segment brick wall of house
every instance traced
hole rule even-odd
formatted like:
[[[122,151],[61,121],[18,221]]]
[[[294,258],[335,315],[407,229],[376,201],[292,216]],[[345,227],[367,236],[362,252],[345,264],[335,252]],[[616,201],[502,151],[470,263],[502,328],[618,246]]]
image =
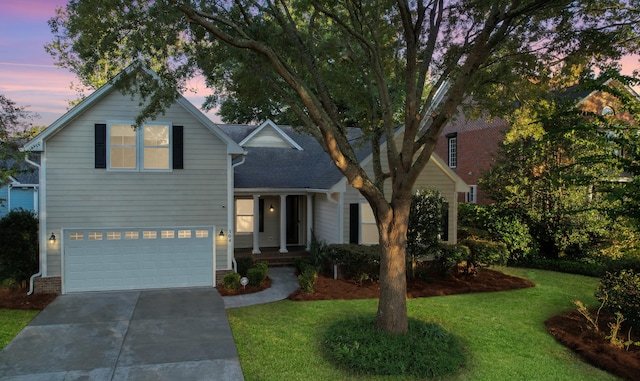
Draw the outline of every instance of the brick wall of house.
[[[464,180],[469,185],[477,185],[482,172],[490,168],[493,164],[494,160],[504,136],[504,132],[507,128],[507,123],[486,125],[484,128],[461,130],[448,129],[446,133],[457,132],[457,164],[456,168],[452,168],[454,172]],[[448,165],[448,138],[442,134],[438,141],[436,152]],[[491,201],[482,191],[478,189],[477,194],[477,204],[489,204]],[[459,202],[465,202],[465,194],[459,194]]]
[[[58,277],[38,277],[34,279],[34,294],[40,294],[51,293],[60,295],[62,290],[61,283],[61,277],[57,276]]]

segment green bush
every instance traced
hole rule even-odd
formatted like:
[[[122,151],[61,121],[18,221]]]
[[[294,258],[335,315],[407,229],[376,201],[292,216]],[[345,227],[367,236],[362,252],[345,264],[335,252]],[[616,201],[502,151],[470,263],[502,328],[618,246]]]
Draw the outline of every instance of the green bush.
[[[237,290],[240,286],[240,279],[241,277],[239,273],[235,273],[233,272],[225,275],[223,279],[223,285],[226,289],[233,290]]]
[[[243,276],[247,275],[249,269],[254,267],[255,266],[255,262],[253,258],[251,257],[239,257],[241,258],[236,258],[237,268],[237,272]]]
[[[407,253],[413,258],[421,256],[429,256],[437,253],[441,234],[443,231],[444,209],[445,201],[438,190],[428,189],[418,189],[412,198],[407,235]]]
[[[631,325],[636,329],[640,329],[640,273],[636,273],[632,270],[623,270],[618,273],[608,273],[602,277],[595,295],[600,301],[604,303],[606,309],[613,313],[620,312]]]
[[[493,265],[506,265],[509,254],[505,244],[501,242],[497,242],[469,239],[467,239],[460,242],[460,245],[465,246],[469,248],[469,256],[465,259],[467,266],[467,273],[473,272],[476,268],[485,267]]]
[[[429,378],[439,378],[457,371],[465,364],[466,356],[462,345],[457,338],[435,323],[429,323],[410,318],[408,333],[400,335],[390,334],[374,328],[375,317],[357,315],[346,320],[337,321],[328,328],[323,339],[323,353],[331,361],[348,372],[360,375],[383,375],[412,377],[420,379]]]
[[[303,292],[310,293],[314,293],[315,289],[315,284],[317,280],[318,274],[315,268],[311,265],[306,267],[298,277],[297,277],[301,288]]]
[[[515,266],[548,270],[566,273],[582,275],[594,277],[601,277],[605,272],[605,267],[600,263],[577,260],[559,259],[551,259],[536,257],[531,257],[511,263]]]
[[[333,262],[339,265],[340,273],[347,279],[359,280],[367,278],[374,280],[379,279],[380,263],[380,249],[379,245],[366,246],[362,245],[344,244],[335,244],[329,246],[329,254]]]
[[[0,220],[0,280],[7,279],[11,279],[18,283],[26,282],[30,276],[38,271],[38,255],[39,251],[38,240],[38,220],[34,212],[21,209],[17,209],[10,212]]]
[[[328,244],[324,241],[317,238],[315,234],[312,229],[311,234],[310,251],[309,249],[310,257],[310,262],[316,269],[320,274],[327,275],[331,274],[333,265],[329,253],[329,248]]]
[[[249,285],[259,287],[266,280],[267,274],[267,270],[262,267],[257,266],[248,270],[247,277],[249,281]]]
[[[465,261],[470,257],[470,251],[468,247],[460,244],[452,245],[444,243],[441,243],[440,248],[440,253],[436,257],[436,263],[439,268],[441,273],[444,275],[450,274],[453,268]]]

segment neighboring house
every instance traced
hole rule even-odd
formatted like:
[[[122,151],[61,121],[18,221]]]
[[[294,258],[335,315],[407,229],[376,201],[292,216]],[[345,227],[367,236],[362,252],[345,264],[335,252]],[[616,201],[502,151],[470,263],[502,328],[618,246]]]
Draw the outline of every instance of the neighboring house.
[[[0,188],[0,218],[4,217],[10,210],[22,209],[38,213],[38,172],[29,167],[25,162],[24,170],[17,174],[9,177],[8,183]]]
[[[493,164],[495,158],[504,139],[504,135],[511,126],[502,118],[469,120],[461,112],[454,120],[445,127],[439,139],[435,152],[446,160],[448,166],[469,185],[469,191],[459,195],[458,201],[472,203],[485,204],[492,203],[491,199],[478,189],[478,180],[482,177],[482,172],[488,170]],[[583,110],[600,114],[616,114],[620,108],[618,99],[607,93],[599,91],[585,92],[573,92],[569,90],[566,95],[576,101],[576,106]],[[614,86],[629,93],[639,99],[640,97],[631,87],[625,86],[614,80],[608,80],[605,85]]]
[[[88,97],[24,146],[25,150],[39,152],[41,156],[39,167],[40,272],[32,277],[35,292],[71,292],[199,286],[212,286],[222,281],[222,275],[234,269],[234,249],[248,248],[256,254],[269,247],[285,253],[290,247],[309,246],[312,230],[318,238],[331,243],[377,243],[377,233],[370,207],[355,189],[351,188],[318,143],[311,137],[268,121],[259,126],[216,125],[181,96],[164,114],[134,130],[130,127],[140,110],[138,98],[122,94],[107,84]],[[415,186],[438,188],[449,202],[446,235],[443,239],[456,242],[457,192],[467,191],[466,185],[435,154]],[[367,167],[371,167],[370,149],[361,148],[357,155]]]

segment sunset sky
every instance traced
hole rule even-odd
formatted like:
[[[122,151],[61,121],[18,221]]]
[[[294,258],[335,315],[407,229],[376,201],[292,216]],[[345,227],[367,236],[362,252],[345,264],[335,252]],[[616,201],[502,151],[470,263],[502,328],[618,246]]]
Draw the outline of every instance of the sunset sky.
[[[53,58],[45,52],[44,45],[50,41],[52,37],[47,21],[55,15],[55,9],[66,4],[66,0],[0,0],[0,93],[30,111],[38,113],[41,117],[33,122],[34,125],[49,125],[68,110],[68,102],[77,98],[77,94],[70,87],[72,82],[79,83],[74,75],[54,65]],[[191,84],[202,89],[196,94],[184,94],[187,98],[199,108],[207,92],[203,85]],[[629,74],[635,69],[640,69],[640,64],[636,56],[626,58],[623,64],[625,74]],[[218,118],[211,112],[207,115],[216,122]]]

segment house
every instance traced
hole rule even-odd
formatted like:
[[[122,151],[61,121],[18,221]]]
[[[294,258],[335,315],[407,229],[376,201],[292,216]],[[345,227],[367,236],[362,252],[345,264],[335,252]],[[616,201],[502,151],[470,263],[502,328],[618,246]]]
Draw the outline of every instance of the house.
[[[38,213],[38,173],[25,164],[22,171],[10,177],[8,183],[0,188],[0,218],[4,217],[8,213],[13,210],[22,209]]]
[[[484,118],[473,120],[467,119],[461,111],[453,121],[445,127],[439,139],[435,152],[446,160],[448,166],[469,185],[469,191],[459,195],[458,201],[471,203],[486,204],[494,202],[478,188],[478,180],[482,177],[482,173],[491,167],[504,139],[504,135],[510,127],[509,123],[501,118]],[[609,114],[616,114],[616,117],[626,118],[615,111],[620,109],[618,100],[610,94],[602,91],[581,92],[570,89],[566,92],[566,96],[575,101],[577,107],[583,110],[604,115]],[[633,89],[614,80],[609,80],[603,84],[615,87],[630,94],[639,100],[640,96]]]
[[[350,186],[313,138],[269,121],[257,126],[215,124],[181,96],[164,114],[132,130],[131,125],[140,111],[139,98],[123,94],[107,84],[85,99],[24,146],[24,150],[40,153],[39,169],[40,271],[31,278],[34,292],[72,292],[201,286],[212,286],[220,282],[224,274],[234,270],[234,250],[246,248],[258,255],[267,247],[284,253],[293,247],[309,246],[312,230],[317,237],[330,243],[377,243],[377,233],[371,210],[365,200]],[[447,241],[456,242],[457,192],[468,190],[465,185],[435,154],[415,187],[438,187],[449,202]],[[371,166],[370,150],[364,144],[357,154],[364,164]]]

